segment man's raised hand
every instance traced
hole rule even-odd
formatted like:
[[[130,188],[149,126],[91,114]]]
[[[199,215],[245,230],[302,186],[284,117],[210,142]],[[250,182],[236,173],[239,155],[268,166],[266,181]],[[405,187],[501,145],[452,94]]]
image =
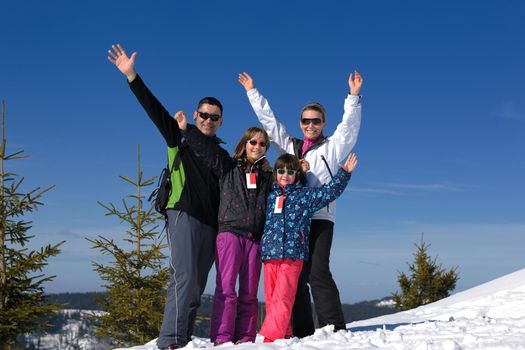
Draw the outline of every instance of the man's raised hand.
[[[127,56],[126,52],[120,44],[112,45],[112,50],[108,50],[108,60],[114,64],[127,78],[129,82],[133,81],[136,77],[136,73],[134,67],[135,59],[137,52],[132,53],[131,57]]]
[[[240,74],[238,79],[240,84],[244,87],[247,92],[250,90],[254,88],[254,84],[253,80],[248,73],[244,72]]]
[[[179,129],[182,131],[186,131],[187,127],[187,118],[186,114],[182,111],[177,111],[174,117],[176,120],[179,126]]]

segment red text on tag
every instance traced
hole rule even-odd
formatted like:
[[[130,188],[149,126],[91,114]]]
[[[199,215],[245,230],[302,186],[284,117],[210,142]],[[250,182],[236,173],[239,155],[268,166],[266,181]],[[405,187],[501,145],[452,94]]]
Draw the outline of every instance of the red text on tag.
[[[285,197],[283,196],[277,196],[276,199],[274,213],[282,213],[284,201]]]
[[[257,188],[256,173],[248,173],[246,174],[247,188],[250,189],[255,189]]]

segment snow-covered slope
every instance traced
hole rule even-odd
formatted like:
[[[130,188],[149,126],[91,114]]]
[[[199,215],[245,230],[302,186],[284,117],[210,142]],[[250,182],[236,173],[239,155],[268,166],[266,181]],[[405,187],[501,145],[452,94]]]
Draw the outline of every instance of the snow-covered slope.
[[[271,344],[260,344],[262,339],[258,338],[256,343],[239,345],[225,344],[216,348],[222,350],[236,349],[241,350],[287,349],[329,350],[349,349],[436,350],[512,349],[525,349],[525,268],[513,273],[431,304],[407,311],[351,323],[347,325],[347,331],[332,332],[331,325],[317,330],[313,336],[301,339],[296,338],[277,341]],[[195,338],[186,348],[213,347],[208,340]],[[144,345],[131,348],[137,350],[141,349],[156,350],[155,341]]]
[[[473,319],[482,317],[495,318],[525,318],[525,268],[510,274],[462,292],[456,294],[431,304],[407,311],[356,322],[348,325],[352,327],[377,324],[416,323],[431,320],[437,320],[446,321],[452,318],[464,318]]]

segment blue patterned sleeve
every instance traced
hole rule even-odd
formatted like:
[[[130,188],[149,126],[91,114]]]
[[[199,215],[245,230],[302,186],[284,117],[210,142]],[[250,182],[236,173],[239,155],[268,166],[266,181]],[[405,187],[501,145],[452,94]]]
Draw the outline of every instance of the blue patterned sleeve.
[[[346,187],[351,177],[351,173],[348,173],[341,168],[338,171],[329,183],[317,188],[308,188],[308,195],[310,204],[309,206],[312,211],[313,212],[317,211],[326,206],[337,198],[342,194]]]

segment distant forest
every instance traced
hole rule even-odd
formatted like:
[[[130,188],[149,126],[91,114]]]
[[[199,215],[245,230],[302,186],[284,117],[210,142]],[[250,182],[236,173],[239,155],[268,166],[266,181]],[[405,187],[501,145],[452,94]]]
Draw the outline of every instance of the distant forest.
[[[100,300],[104,297],[105,293],[101,292],[88,292],[86,293],[70,293],[48,294],[47,297],[50,303],[60,304],[62,309],[104,310],[101,305]],[[387,306],[378,306],[378,302],[391,298],[384,298],[379,300],[363,301],[352,304],[343,304],[343,310],[346,322],[351,322],[393,313],[398,312],[395,308]],[[199,312],[200,319],[209,319],[211,312],[211,305],[214,297],[210,295],[203,295]]]

